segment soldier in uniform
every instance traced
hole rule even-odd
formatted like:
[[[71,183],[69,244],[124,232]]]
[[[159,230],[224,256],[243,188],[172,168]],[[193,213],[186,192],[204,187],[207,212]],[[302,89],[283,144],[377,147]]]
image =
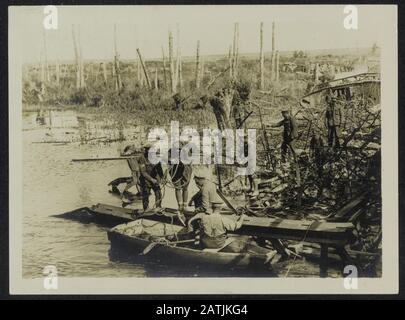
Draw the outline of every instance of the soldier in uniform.
[[[290,114],[289,110],[285,109],[281,111],[283,118],[284,119],[275,124],[270,125],[271,128],[283,126],[284,130],[283,131],[283,141],[281,147],[281,158],[282,162],[286,162],[286,155],[288,150],[290,150],[294,158],[294,161],[296,161],[296,154],[294,146],[295,139],[298,137],[298,130],[296,121],[294,117]]]
[[[139,168],[139,181],[140,191],[142,196],[143,208],[144,210],[148,209],[149,205],[149,197],[152,189],[155,196],[155,208],[161,208],[162,196],[160,185],[160,183],[164,175],[162,167],[160,162],[156,164],[151,163],[148,158],[148,153],[151,146],[147,144],[144,148],[144,152],[142,156],[140,156],[138,160]]]
[[[339,128],[341,124],[342,117],[340,108],[336,102],[336,98],[335,98],[329,94],[325,97],[326,101],[325,124],[328,131],[328,146],[338,148],[340,147],[340,143],[338,135]]]

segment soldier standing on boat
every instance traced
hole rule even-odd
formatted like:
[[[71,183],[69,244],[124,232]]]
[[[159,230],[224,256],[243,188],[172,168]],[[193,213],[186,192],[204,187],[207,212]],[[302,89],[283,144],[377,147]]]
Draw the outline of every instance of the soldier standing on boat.
[[[336,104],[336,98],[329,93],[325,98],[326,102],[325,123],[326,128],[327,126],[328,134],[328,147],[340,148],[340,144],[338,134],[339,128],[341,124],[341,111],[340,107]]]
[[[169,149],[169,156],[168,154],[169,160],[168,162],[169,166],[169,172],[173,186],[175,189],[175,194],[178,205],[179,212],[183,220],[185,220],[183,216],[184,209],[187,205],[188,197],[188,188],[190,180],[191,180],[192,168],[190,164],[185,164],[181,161],[180,156],[180,147],[178,153],[178,163],[174,163],[172,158],[172,149]]]
[[[275,124],[270,125],[267,127],[273,128],[282,126],[284,127],[283,134],[283,141],[281,147],[281,161],[284,163],[286,160],[286,155],[288,150],[290,150],[293,156],[295,163],[296,161],[296,154],[294,146],[295,139],[298,137],[298,130],[296,121],[294,117],[290,113],[288,109],[282,109],[281,113],[284,119]]]
[[[161,208],[162,196],[160,185],[160,183],[164,175],[161,163],[153,164],[149,161],[148,156],[149,149],[152,147],[148,144],[144,146],[144,151],[142,156],[138,158],[139,168],[139,182],[140,190],[142,197],[143,209],[146,210],[149,208],[149,197],[151,193],[151,190],[153,190],[155,197],[155,208]]]

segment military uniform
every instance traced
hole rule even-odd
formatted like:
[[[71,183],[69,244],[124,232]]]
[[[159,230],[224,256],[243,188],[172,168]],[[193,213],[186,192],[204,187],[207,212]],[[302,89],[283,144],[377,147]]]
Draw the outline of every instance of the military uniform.
[[[139,180],[140,191],[142,195],[143,207],[145,211],[149,206],[149,197],[152,189],[155,196],[155,204],[157,208],[161,207],[162,196],[161,191],[159,184],[160,181],[163,177],[163,170],[160,162],[155,165],[151,163],[145,156],[141,156],[138,161],[139,165],[139,173],[140,171]],[[156,179],[158,183],[154,183],[150,180]]]
[[[294,146],[294,140],[298,137],[298,133],[296,121],[294,117],[289,115],[288,117],[282,120],[278,123],[274,125],[274,127],[278,127],[282,126],[284,127],[283,134],[283,141],[281,147],[281,154],[282,162],[285,162],[286,158],[287,151],[289,148],[293,155],[295,161],[296,157],[296,154]]]
[[[230,218],[223,216],[217,212],[212,214],[206,214],[202,216],[200,224],[200,234],[201,246],[204,248],[220,248],[224,246],[226,242],[227,236],[227,231],[234,231],[240,228],[242,224],[243,219],[236,221]]]
[[[340,143],[338,135],[339,135],[339,128],[341,124],[341,110],[339,106],[337,105],[333,99],[330,99],[327,103],[326,111],[325,116],[325,120],[328,131],[328,146],[330,147],[334,146],[334,147],[338,148],[340,147]]]

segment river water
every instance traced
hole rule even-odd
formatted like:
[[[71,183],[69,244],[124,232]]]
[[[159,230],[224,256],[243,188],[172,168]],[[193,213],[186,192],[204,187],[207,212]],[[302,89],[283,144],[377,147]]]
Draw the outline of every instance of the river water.
[[[23,278],[43,278],[43,268],[48,265],[56,265],[59,276],[68,277],[137,277],[160,276],[183,276],[184,272],[161,265],[142,265],[134,263],[111,261],[109,257],[110,246],[105,228],[92,224],[82,224],[78,222],[59,218],[52,216],[82,207],[102,203],[120,206],[121,201],[109,193],[107,184],[116,177],[130,176],[126,161],[71,162],[73,158],[116,157],[125,145],[142,138],[145,130],[139,127],[123,127],[107,121],[99,122],[89,115],[81,116],[72,111],[47,111],[42,119],[42,123],[38,122],[36,112],[23,113],[23,242]],[[293,268],[287,266],[291,276],[318,276],[318,266],[296,261]],[[176,207],[173,190],[166,188],[163,206]],[[187,276],[200,276],[198,271],[188,270]],[[190,188],[190,196],[197,190],[192,182]],[[126,142],[110,142],[125,136]],[[110,143],[104,143],[104,139],[109,139]]]
[[[130,276],[141,277],[148,276],[148,270],[143,266],[132,263],[113,262],[108,259],[109,243],[105,229],[93,224],[84,225],[77,222],[54,217],[53,215],[98,203],[105,203],[120,206],[121,201],[109,193],[107,184],[115,178],[130,175],[126,161],[70,162],[75,158],[106,157],[116,157],[125,145],[131,143],[139,132],[136,128],[125,128],[119,132],[113,124],[79,117],[72,111],[54,111],[45,113],[42,125],[36,121],[37,113],[23,113],[23,182],[23,276],[27,278],[43,277],[43,266],[56,265],[59,276],[74,277],[123,277]],[[103,143],[105,139],[115,140],[120,134],[126,136],[128,141]],[[168,270],[155,265],[151,272],[156,271],[158,275],[166,275]],[[174,197],[166,196],[163,205],[175,207]],[[173,191],[165,189],[166,195]],[[153,194],[150,202],[153,204]]]

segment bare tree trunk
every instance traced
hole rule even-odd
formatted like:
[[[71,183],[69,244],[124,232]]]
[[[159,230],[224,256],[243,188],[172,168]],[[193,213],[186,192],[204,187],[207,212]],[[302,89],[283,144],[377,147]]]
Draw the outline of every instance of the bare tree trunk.
[[[182,70],[182,63],[181,52],[181,48],[179,51],[179,57],[178,74],[178,86],[179,90],[183,87],[183,83]]]
[[[167,81],[166,66],[166,62],[164,50],[163,45],[162,47],[162,54],[163,70],[164,84],[164,88],[166,91],[167,87]]]
[[[102,62],[102,64],[104,84],[107,86],[108,77],[107,72],[107,67],[105,62]]]
[[[40,74],[41,86],[44,86],[44,84],[46,80],[45,67],[43,55],[43,51],[41,51],[40,56]]]
[[[115,85],[116,91],[120,91],[122,87],[121,77],[120,73],[119,62],[119,56],[117,48],[116,29],[116,24],[114,24],[114,59],[115,77],[116,75],[115,81]]]
[[[179,84],[179,78],[180,60],[180,42],[179,37],[180,35],[179,26],[177,23],[176,29],[177,27],[177,32],[176,37],[177,35],[176,44],[176,58],[175,71],[174,80],[176,89],[178,88]]]
[[[75,57],[76,71],[76,89],[80,89],[81,85],[80,84],[81,79],[80,70],[80,62],[79,51],[77,41],[76,39],[74,25],[72,25],[72,33],[74,48]]]
[[[59,88],[60,84],[60,66],[58,58],[56,61],[55,67],[56,79],[56,83]]]
[[[203,83],[204,83],[205,67],[205,61],[202,55],[200,58],[201,62],[201,66],[200,70],[201,68],[200,75],[200,82]]]
[[[169,31],[169,66],[170,74],[171,92],[174,93],[175,93],[176,89],[176,86],[174,76],[174,72],[173,53],[173,37],[171,31]]]
[[[45,74],[45,80],[46,82],[50,82],[50,78],[49,67],[47,57],[47,52],[46,35],[44,30],[43,34],[44,48],[44,56]]]
[[[151,85],[147,70],[141,55],[139,48],[137,50],[138,55],[142,68],[143,69],[146,82],[148,89],[152,88],[151,87]]]
[[[271,81],[275,81],[276,77],[276,53],[277,52],[273,51],[271,53]]]
[[[260,27],[260,89],[263,90],[264,88],[264,57],[263,38],[263,22],[261,22]]]
[[[276,53],[275,34],[275,22],[273,22],[272,25],[272,42],[271,61],[271,71],[270,75],[271,81],[275,81],[276,77]]]
[[[236,78],[237,77],[237,73],[239,54],[239,24],[235,22],[234,29],[233,50],[233,68],[232,74],[233,78]]]
[[[314,73],[314,80],[315,84],[318,84],[319,80],[319,64],[317,63],[315,64]]]
[[[81,40],[80,33],[80,28],[78,31],[78,38],[79,54],[79,58],[80,62],[79,66],[80,70],[80,88],[84,88],[85,87],[84,72],[84,66],[82,52]]]
[[[279,81],[279,52],[278,50],[276,51],[275,66],[276,67],[275,74],[275,80],[278,81]]]
[[[139,58],[137,61],[137,79],[138,83],[140,83],[142,75],[140,61],[139,63]]]
[[[230,78],[233,78],[233,59],[232,46],[230,46],[229,49],[228,62],[229,60],[229,74]]]
[[[196,62],[195,79],[195,84],[196,88],[199,88],[200,86],[200,42],[198,39],[197,43],[196,56]]]
[[[159,87],[158,89],[158,70],[159,69],[155,68],[155,73],[154,86],[156,91],[158,91]]]

